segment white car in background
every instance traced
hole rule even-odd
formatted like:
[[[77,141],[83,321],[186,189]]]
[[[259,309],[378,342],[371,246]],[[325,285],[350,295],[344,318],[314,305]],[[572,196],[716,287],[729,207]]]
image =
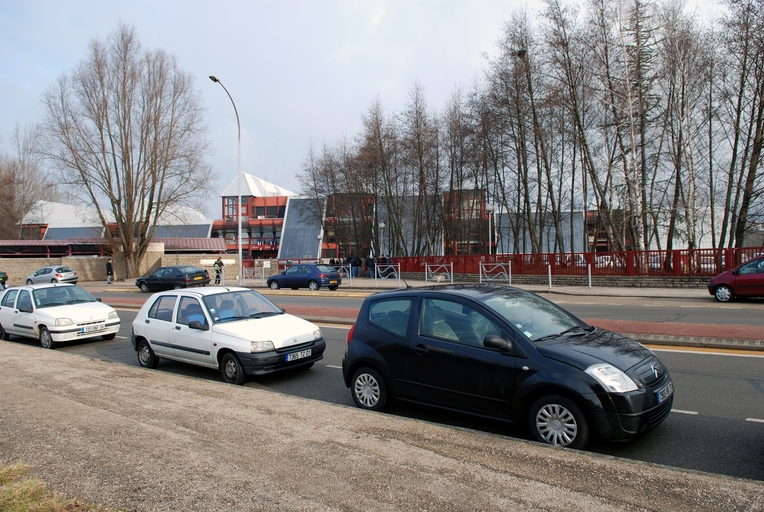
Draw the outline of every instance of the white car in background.
[[[77,272],[65,265],[55,265],[41,268],[25,278],[26,285],[44,283],[64,283],[77,284],[78,280]]]
[[[0,339],[6,340],[12,335],[38,339],[43,348],[54,348],[56,344],[77,340],[99,338],[106,340],[113,340],[120,327],[121,321],[116,310],[100,301],[78,286],[67,284],[50,284],[43,284],[19,286],[6,289],[0,296]]]
[[[318,326],[303,319],[287,314],[279,307],[256,291],[245,288],[215,287],[173,290],[157,293],[146,301],[133,321],[131,340],[141,366],[156,369],[160,359],[168,359],[220,370],[223,380],[228,383],[242,385],[248,376],[261,375],[288,369],[307,369],[323,357],[326,343]]]

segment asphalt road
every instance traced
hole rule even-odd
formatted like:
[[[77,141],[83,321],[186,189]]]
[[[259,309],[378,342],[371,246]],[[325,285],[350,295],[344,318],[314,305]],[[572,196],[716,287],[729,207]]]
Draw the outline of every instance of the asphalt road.
[[[763,357],[757,354],[737,355],[659,350],[658,354],[672,373],[676,388],[674,411],[660,427],[650,434],[632,442],[620,443],[593,442],[587,449],[594,452],[681,468],[764,481],[764,388]],[[342,382],[340,365],[348,328],[322,326],[328,346],[324,358],[309,371],[271,375],[250,381],[247,386],[343,405],[353,405],[349,391]],[[61,347],[57,350],[79,354],[91,358],[137,366],[137,359],[129,341],[130,325],[135,315],[134,311],[120,310],[122,328],[114,341],[84,342]],[[517,437],[526,438],[525,432],[504,424],[410,406],[395,405],[388,412],[392,414]],[[163,360],[158,370],[206,380],[221,381],[219,374],[211,370]],[[34,345],[33,341],[16,340]]]

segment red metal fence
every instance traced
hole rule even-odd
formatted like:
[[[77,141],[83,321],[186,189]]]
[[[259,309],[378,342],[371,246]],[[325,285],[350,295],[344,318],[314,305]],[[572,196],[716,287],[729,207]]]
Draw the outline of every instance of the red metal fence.
[[[401,272],[425,272],[426,265],[453,263],[453,274],[478,274],[481,262],[487,263],[510,262],[512,274],[546,274],[551,270],[551,275],[587,275],[589,265],[593,275],[644,276],[712,276],[735,267],[757,255],[764,254],[764,247],[752,247],[750,248],[662,250],[583,253],[562,253],[442,256],[394,258],[394,262],[401,264]]]

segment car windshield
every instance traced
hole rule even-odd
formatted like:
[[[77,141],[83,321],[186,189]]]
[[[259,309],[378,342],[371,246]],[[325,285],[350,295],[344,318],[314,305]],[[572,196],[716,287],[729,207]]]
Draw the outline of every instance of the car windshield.
[[[282,310],[272,302],[257,292],[249,290],[236,290],[213,295],[205,296],[203,300],[212,318],[215,323],[270,316],[283,314]]]
[[[538,341],[564,335],[583,334],[593,329],[585,324],[581,323],[574,317],[554,304],[542,298],[532,294],[516,290],[509,290],[504,294],[492,294],[481,299],[484,304],[506,319],[532,341]]]
[[[35,289],[33,292],[34,301],[37,308],[51,307],[81,303],[96,302],[96,299],[85,290],[77,286],[58,286]]]

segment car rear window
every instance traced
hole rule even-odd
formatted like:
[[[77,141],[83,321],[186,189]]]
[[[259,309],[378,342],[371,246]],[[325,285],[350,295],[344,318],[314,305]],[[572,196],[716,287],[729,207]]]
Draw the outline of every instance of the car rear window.
[[[412,299],[389,299],[374,301],[370,306],[368,320],[371,324],[401,337],[406,337],[411,313]]]
[[[327,265],[317,265],[316,268],[317,268],[319,272],[333,272],[337,271],[332,267]]]

